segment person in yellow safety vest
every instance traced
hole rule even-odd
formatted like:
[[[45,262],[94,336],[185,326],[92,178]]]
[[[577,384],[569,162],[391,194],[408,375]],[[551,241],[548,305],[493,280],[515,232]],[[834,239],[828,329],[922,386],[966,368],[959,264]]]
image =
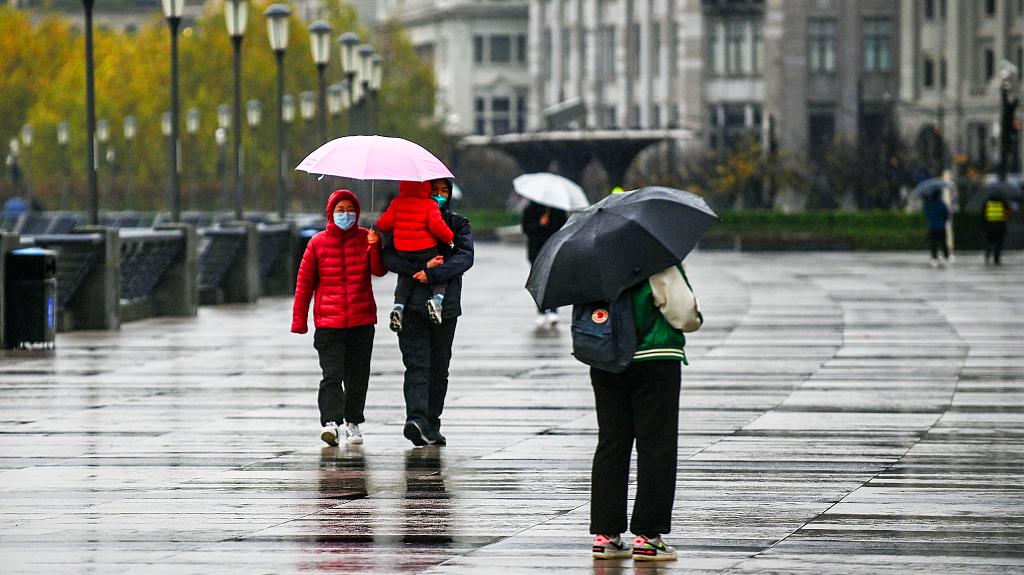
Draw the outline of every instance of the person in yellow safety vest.
[[[989,196],[983,207],[983,224],[986,235],[985,263],[987,264],[991,261],[994,265],[1001,265],[1001,254],[1007,229],[1007,222],[1012,212],[1009,204],[1003,196],[997,192]]]

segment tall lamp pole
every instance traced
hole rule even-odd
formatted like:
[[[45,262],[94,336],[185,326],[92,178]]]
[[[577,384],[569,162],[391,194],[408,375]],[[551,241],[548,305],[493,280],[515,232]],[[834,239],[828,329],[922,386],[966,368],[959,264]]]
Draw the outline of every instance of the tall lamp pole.
[[[89,220],[90,225],[98,225],[98,196],[95,145],[96,118],[95,109],[95,93],[92,14],[94,0],[82,0],[84,9],[84,22],[86,85],[86,133],[87,163],[86,167]]]
[[[169,155],[176,156],[175,145],[175,132],[173,124],[173,114],[168,111],[161,114],[161,133],[165,138],[167,147],[170,150]],[[168,171],[168,185],[166,203],[171,207],[175,202],[174,198],[175,192],[174,188],[175,182],[175,174],[176,170],[172,169]]]
[[[336,122],[343,108],[344,89],[342,83],[334,83],[328,86],[327,95],[327,109],[331,124],[330,129],[332,138],[337,129]]]
[[[379,93],[382,83],[383,59],[379,54],[375,54],[371,57],[370,66],[369,91],[369,100],[370,104],[369,113],[369,132],[376,133],[378,129],[379,107]]]
[[[217,140],[221,152],[220,156],[221,160],[220,170],[218,172],[218,176],[222,182],[222,192],[220,201],[218,203],[218,208],[226,210],[231,203],[230,196],[230,189],[226,174],[227,167],[226,144],[226,139],[229,128],[232,126],[232,115],[231,108],[226,104],[222,104],[217,107],[217,119],[219,131],[223,134],[223,141]]]
[[[106,158],[106,151],[110,136],[110,129],[109,120],[102,118],[97,121],[96,136],[98,147],[97,159],[101,157]],[[109,202],[112,194],[108,183],[107,198],[106,202]],[[108,209],[110,209],[109,204],[108,205]]]
[[[1019,152],[1014,147],[1015,140],[1019,141],[1019,136],[1015,122],[1015,113],[1018,102],[1018,95],[1016,90],[1018,71],[1016,67],[1008,61],[1003,61],[1000,73],[1000,159],[998,169],[998,177],[1000,182],[1006,182],[1010,164],[1011,154]]]
[[[256,144],[254,141],[257,129],[261,121],[262,111],[260,100],[250,99],[246,105],[246,117],[249,129],[250,139],[250,160],[252,177],[251,192],[252,208],[257,211],[260,211],[259,184],[259,169],[256,160]]]
[[[137,119],[134,115],[129,115],[124,118],[123,123],[124,136],[126,144],[124,164],[127,172],[127,181],[125,188],[122,205],[122,209],[131,209],[134,205],[134,168],[131,164],[133,157],[133,142],[137,133]]]
[[[360,125],[361,131],[366,132],[371,132],[369,114],[371,105],[370,100],[369,88],[372,71],[372,59],[374,55],[374,50],[371,44],[362,44],[357,49],[359,71],[357,77],[359,88],[359,94],[363,100],[361,104],[362,118]]]
[[[60,208],[63,210],[69,210],[69,175],[68,156],[69,126],[66,121],[60,121],[57,126],[57,139],[60,150],[61,173],[62,177],[60,199]]]
[[[176,223],[180,222],[180,192],[178,156],[179,125],[179,115],[178,56],[178,35],[179,27],[184,10],[185,0],[162,0],[163,9],[168,22],[170,33],[171,63],[170,128],[169,163],[168,168],[170,172],[170,204],[171,220]]]
[[[288,28],[291,11],[285,4],[276,3],[268,7],[264,12],[267,22],[268,37],[271,48],[274,51],[277,63],[277,90],[278,102],[277,125],[277,141],[278,189],[277,205],[279,218],[283,220],[287,212],[287,191],[285,175],[286,165],[284,107],[284,59],[288,41]]]
[[[317,97],[315,93],[311,91],[302,91],[299,96],[299,108],[304,128],[303,132],[312,132],[308,125],[314,120],[316,114],[316,103]],[[316,186],[313,182],[307,179],[307,193],[303,194],[302,199],[302,206],[304,211],[308,213],[310,210],[309,202]],[[307,145],[304,141],[299,143],[303,145]],[[323,121],[321,120],[321,129],[323,125]],[[324,200],[326,204],[326,198]]]
[[[189,149],[191,150],[190,165],[190,185],[188,201],[188,206],[190,210],[195,210],[198,197],[198,175],[199,169],[197,136],[199,131],[201,115],[199,109],[192,107],[186,111],[186,131],[189,136]]]
[[[233,63],[234,77],[234,86],[233,105],[235,122],[233,127],[234,167],[234,220],[241,220],[243,216],[243,164],[241,138],[242,117],[241,104],[241,46],[247,24],[248,6],[247,0],[225,0],[225,14],[227,30],[232,42],[234,59]]]
[[[356,83],[357,63],[356,48],[360,42],[360,36],[354,32],[344,32],[337,39],[339,46],[342,70],[346,77],[347,93],[347,107],[349,111],[348,124],[348,133],[353,134],[357,133],[355,103],[356,105]]]
[[[26,196],[29,204],[32,205],[33,189],[31,174],[31,148],[34,142],[34,127],[30,124],[24,124],[21,129],[20,136],[23,149],[23,177],[25,182]]]

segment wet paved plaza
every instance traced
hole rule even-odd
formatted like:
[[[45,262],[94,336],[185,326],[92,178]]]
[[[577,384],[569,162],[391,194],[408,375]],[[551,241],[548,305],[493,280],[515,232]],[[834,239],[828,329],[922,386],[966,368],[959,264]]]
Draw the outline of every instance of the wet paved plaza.
[[[449,446],[414,449],[403,437],[402,366],[395,335],[378,323],[363,447],[324,448],[320,440],[315,395],[319,373],[311,335],[290,335],[290,299],[265,297],[258,305],[203,307],[197,319],[157,319],[125,324],[119,332],[60,333],[56,358],[0,359],[0,573],[505,573],[626,573],[658,570],[691,573],[1024,573],[1024,254],[1010,253],[1003,268],[983,267],[978,254],[963,254],[951,269],[930,269],[925,254],[771,254],[695,253],[687,265],[707,322],[689,340],[690,366],[683,369],[679,476],[671,542],[681,551],[678,562],[656,566],[590,559],[588,525],[589,467],[597,433],[586,369],[569,355],[569,330],[534,331],[532,302],[522,286],[529,269],[521,246],[482,244],[465,284],[444,424]],[[382,320],[395,277],[374,282]]]

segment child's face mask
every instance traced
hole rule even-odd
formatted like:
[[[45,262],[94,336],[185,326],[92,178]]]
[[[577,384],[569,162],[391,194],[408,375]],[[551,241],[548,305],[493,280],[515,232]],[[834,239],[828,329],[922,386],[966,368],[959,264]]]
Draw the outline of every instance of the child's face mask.
[[[347,230],[353,226],[355,222],[355,212],[337,212],[333,214],[333,220],[336,225],[343,230]]]
[[[444,196],[440,195],[431,196],[434,201],[435,200],[440,208],[444,208],[448,200],[448,198]]]

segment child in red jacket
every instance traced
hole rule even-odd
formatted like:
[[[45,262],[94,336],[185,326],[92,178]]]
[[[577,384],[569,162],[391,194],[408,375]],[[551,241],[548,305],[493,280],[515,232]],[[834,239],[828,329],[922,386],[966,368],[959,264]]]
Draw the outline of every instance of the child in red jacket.
[[[424,264],[439,255],[437,247],[439,242],[451,245],[455,235],[443,221],[437,200],[431,198],[431,187],[429,182],[400,181],[399,194],[390,204],[376,223],[377,230],[393,234],[394,247],[400,256],[417,264]],[[390,316],[389,328],[397,333],[401,330],[403,310],[415,284],[413,278],[399,275],[395,290],[395,304]],[[425,302],[430,321],[438,325],[443,321],[441,315],[446,283],[431,283],[432,297]]]

